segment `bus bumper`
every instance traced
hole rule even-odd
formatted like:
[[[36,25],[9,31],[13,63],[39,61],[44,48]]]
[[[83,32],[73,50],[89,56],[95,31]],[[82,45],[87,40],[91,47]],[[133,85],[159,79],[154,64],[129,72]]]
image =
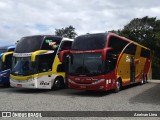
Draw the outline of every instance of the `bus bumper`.
[[[68,85],[69,88],[71,88],[79,90],[89,90],[100,91],[104,91],[108,90],[115,89],[115,85],[113,81],[109,80],[105,80],[99,83],[95,84],[78,84],[73,81],[69,80]]]
[[[46,83],[41,84],[37,82],[39,80],[35,79],[23,80],[15,80],[11,78],[10,79],[10,85],[11,87],[22,88],[38,89],[51,89],[51,85],[46,84],[48,85],[44,84]]]
[[[105,91],[106,90],[106,86],[105,86],[104,82],[96,84],[79,84],[68,82],[68,87],[71,88],[79,90],[88,90],[101,91]]]

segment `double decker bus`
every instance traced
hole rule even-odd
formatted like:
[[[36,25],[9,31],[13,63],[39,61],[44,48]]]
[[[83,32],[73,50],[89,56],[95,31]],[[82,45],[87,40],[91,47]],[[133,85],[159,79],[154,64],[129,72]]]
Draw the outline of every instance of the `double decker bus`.
[[[30,88],[49,89],[53,88],[58,89],[62,88],[66,82],[65,77],[65,64],[61,63],[58,56],[59,56],[59,52],[63,50],[68,50],[71,48],[72,42],[74,40],[70,39],[56,36],[48,35],[37,35],[33,36],[28,36],[21,38],[16,47],[13,56],[13,60],[12,64],[11,73],[10,83],[12,87]]]
[[[143,84],[146,83],[147,79],[151,79],[151,64],[150,49],[147,48],[141,45],[126,38],[117,35],[112,33],[99,33],[97,34],[88,34],[80,36],[77,37],[74,41],[71,49],[69,53],[70,55],[68,59],[69,63],[68,76],[68,84],[70,88],[82,90],[95,90],[104,91],[108,90],[113,89],[117,92],[124,86],[135,83],[139,83]]]
[[[4,46],[0,47],[0,84],[4,85],[5,86],[10,86],[9,80],[10,78],[10,71],[12,60],[13,52],[15,48],[15,45],[7,45],[9,46]]]

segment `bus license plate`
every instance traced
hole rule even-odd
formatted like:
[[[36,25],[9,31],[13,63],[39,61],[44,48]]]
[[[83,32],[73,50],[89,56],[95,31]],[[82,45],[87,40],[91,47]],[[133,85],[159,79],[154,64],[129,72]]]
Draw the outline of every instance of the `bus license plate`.
[[[17,87],[22,87],[22,84],[17,84]]]
[[[80,88],[86,88],[86,86],[80,86]]]

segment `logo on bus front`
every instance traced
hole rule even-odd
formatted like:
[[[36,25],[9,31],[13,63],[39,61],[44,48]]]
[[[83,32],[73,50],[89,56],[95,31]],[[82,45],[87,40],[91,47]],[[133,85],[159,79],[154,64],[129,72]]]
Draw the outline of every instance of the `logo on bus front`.
[[[41,80],[40,85],[49,85],[51,83],[42,81]]]
[[[126,62],[131,62],[131,59],[127,54],[126,58]]]

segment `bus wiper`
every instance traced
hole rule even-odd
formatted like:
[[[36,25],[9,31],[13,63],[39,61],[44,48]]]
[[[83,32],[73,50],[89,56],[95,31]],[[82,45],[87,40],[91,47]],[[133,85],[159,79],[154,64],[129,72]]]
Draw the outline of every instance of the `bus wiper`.
[[[77,49],[70,49],[73,50],[80,50],[76,48]]]

